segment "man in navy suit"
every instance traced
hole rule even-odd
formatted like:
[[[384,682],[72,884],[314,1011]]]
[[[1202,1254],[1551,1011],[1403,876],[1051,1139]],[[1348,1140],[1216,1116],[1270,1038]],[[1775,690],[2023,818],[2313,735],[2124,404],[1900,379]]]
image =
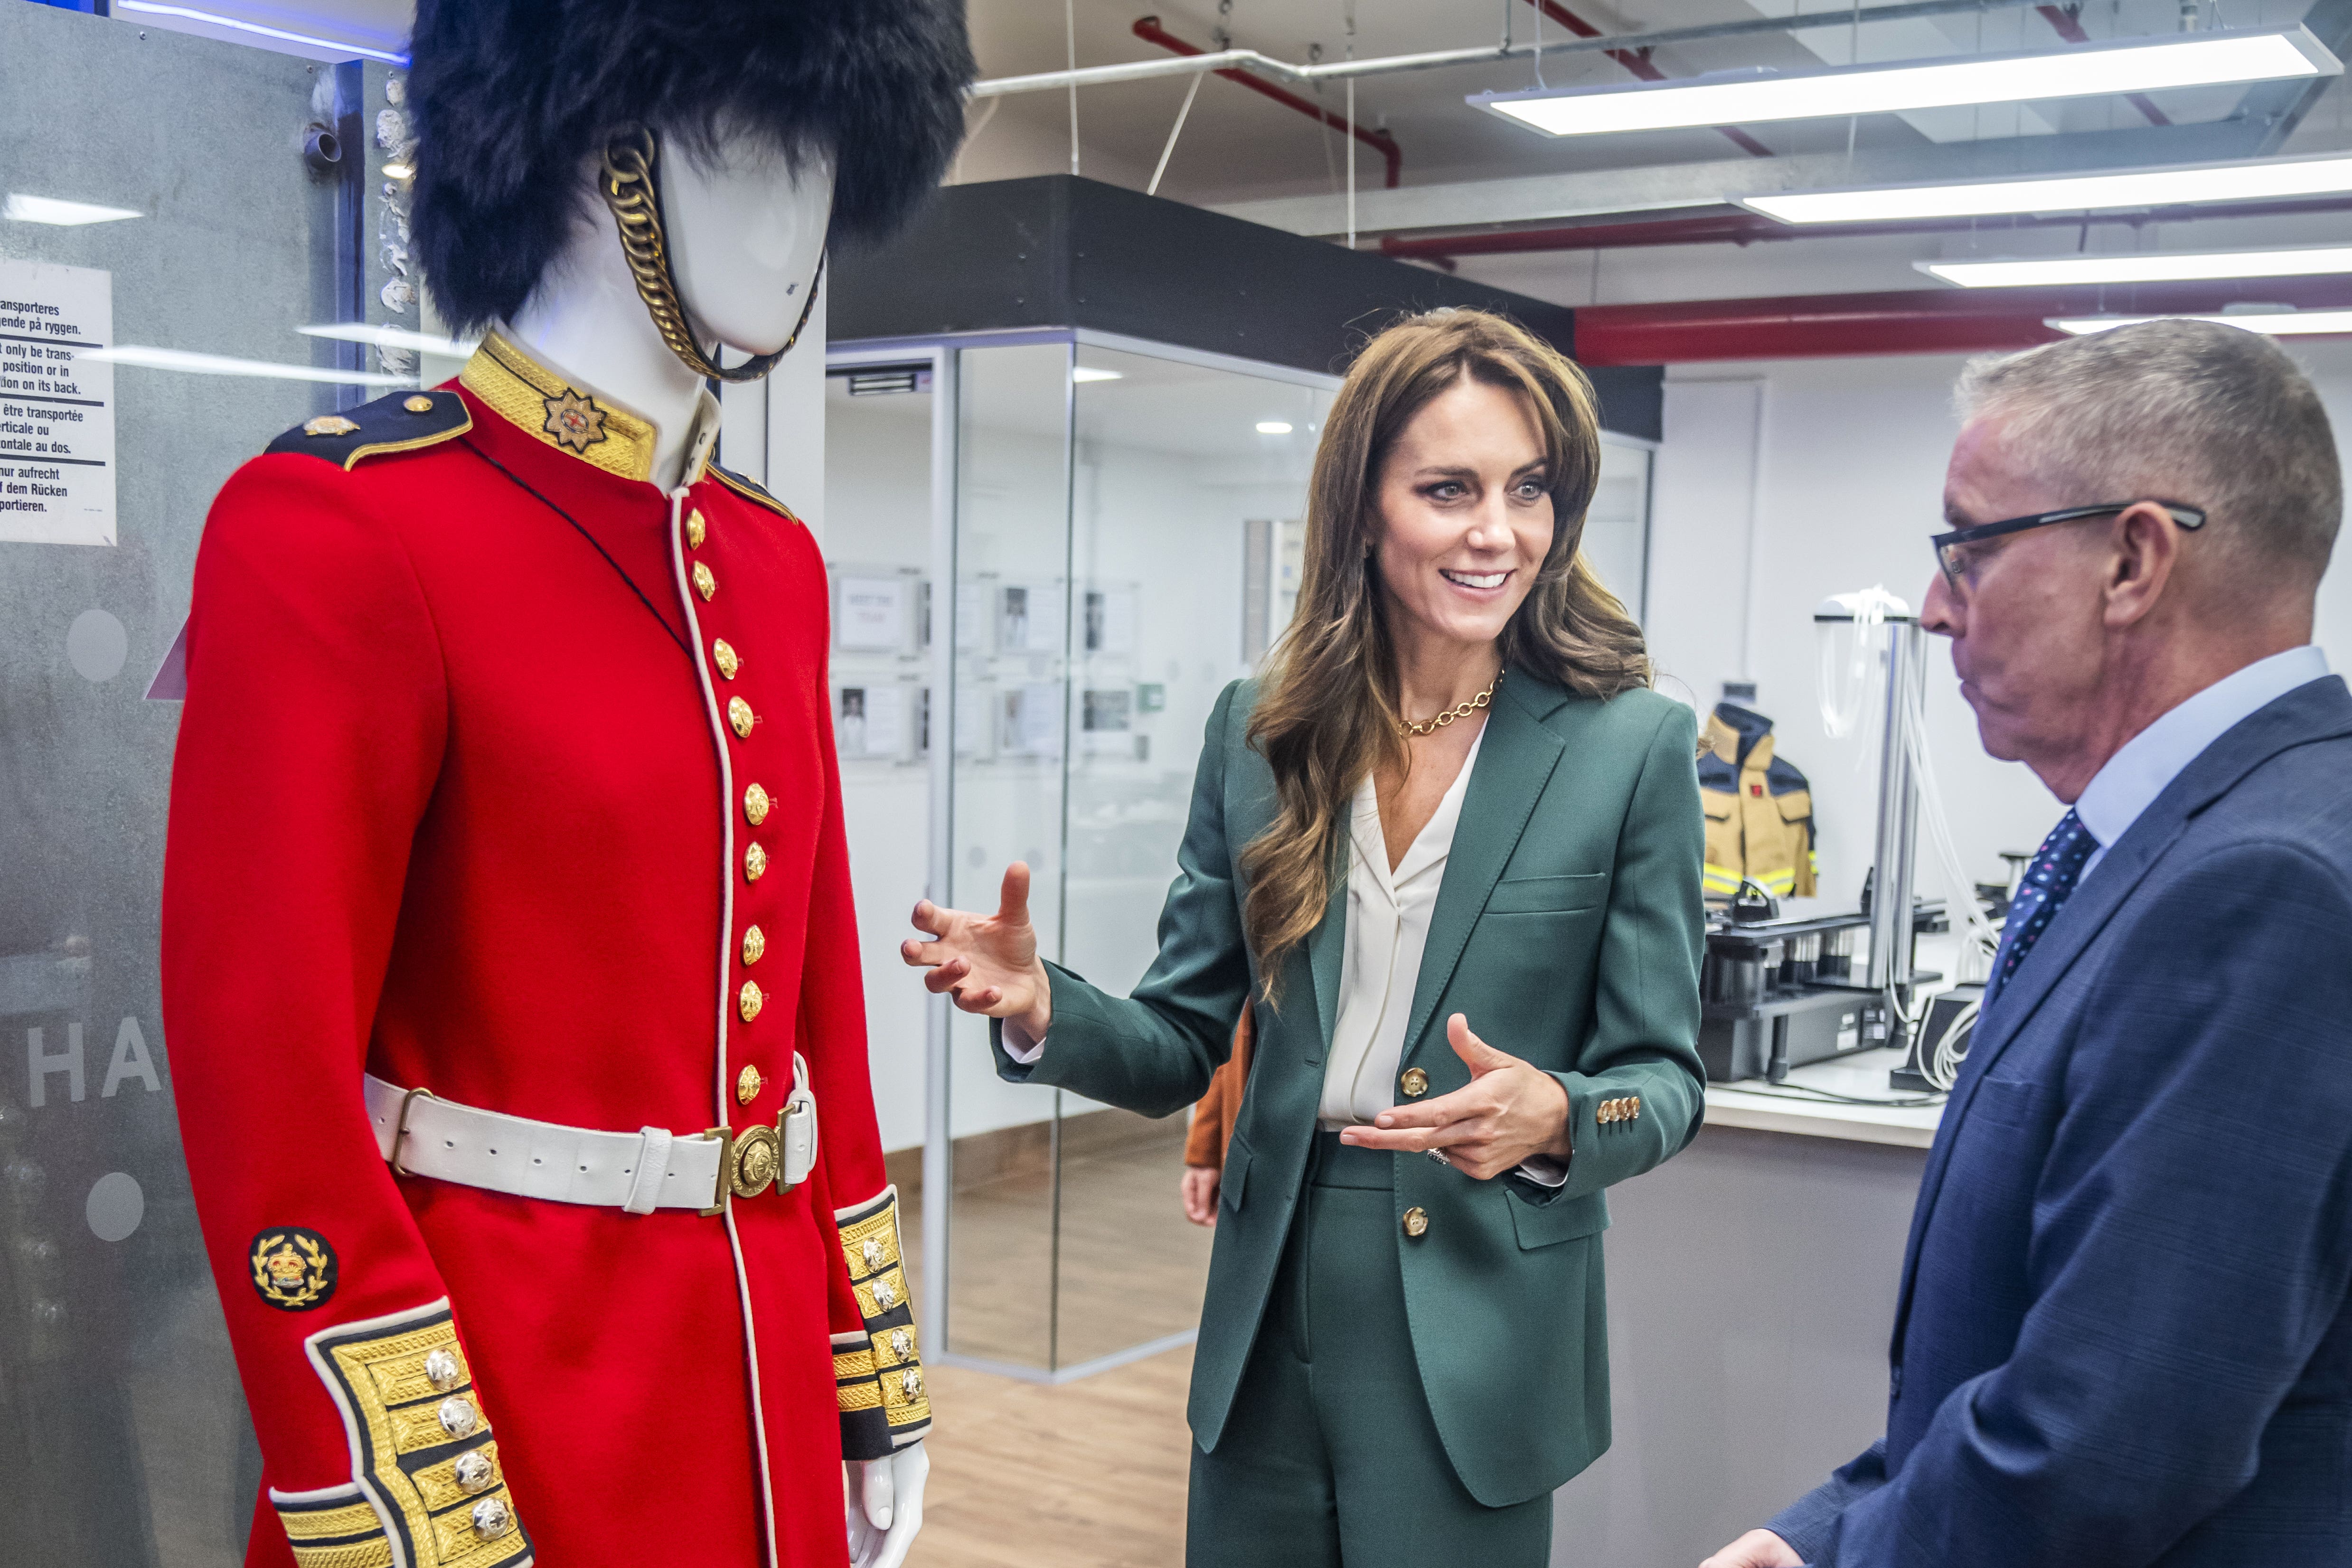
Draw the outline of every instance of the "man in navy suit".
[[[2352,1559],[2352,695],[2312,642],[2315,599],[2342,512],[2339,461],[2311,383],[2270,340],[2221,325],[2162,320],[2057,343],[1969,371],[1924,624],[1945,636],[1989,753],[2025,762],[2069,809],[2045,843],[2007,924],[1974,1043],[1944,1113],[1916,1207],[1892,1339],[1886,1436],[1771,1521],[1719,1552],[1703,1568],[2344,1568]]]

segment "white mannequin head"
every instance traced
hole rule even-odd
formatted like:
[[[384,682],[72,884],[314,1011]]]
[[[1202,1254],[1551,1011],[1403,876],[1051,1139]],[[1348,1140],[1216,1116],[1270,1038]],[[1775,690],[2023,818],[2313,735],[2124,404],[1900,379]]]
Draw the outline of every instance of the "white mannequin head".
[[[759,137],[724,131],[707,152],[664,141],[656,170],[674,280],[696,337],[745,356],[782,349],[805,308],[829,228],[834,183],[830,162],[804,157],[798,163]],[[581,221],[506,330],[520,345],[583,383],[583,389],[646,416],[656,426],[655,481],[667,488],[678,482],[702,381],[661,340],[626,264],[613,215],[597,193],[601,158],[581,164]]]
[[[833,186],[831,162],[803,158],[797,169],[784,154],[747,135],[728,134],[706,155],[671,143],[663,155],[660,177],[664,217],[677,286],[696,334],[751,356],[782,349],[803,315],[829,228]]]

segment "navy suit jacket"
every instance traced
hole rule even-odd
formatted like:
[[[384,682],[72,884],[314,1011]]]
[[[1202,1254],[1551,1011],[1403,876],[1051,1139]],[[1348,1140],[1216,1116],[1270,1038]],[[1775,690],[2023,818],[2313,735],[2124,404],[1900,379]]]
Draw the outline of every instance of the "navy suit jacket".
[[[1886,1437],[1770,1524],[1809,1563],[1829,1568],[2342,1568],[2352,1563],[2352,692],[2332,676],[2293,690],[2242,722],[2191,762],[2087,876],[1986,1013],[1943,1118],[1916,1201],[1893,1336]]]

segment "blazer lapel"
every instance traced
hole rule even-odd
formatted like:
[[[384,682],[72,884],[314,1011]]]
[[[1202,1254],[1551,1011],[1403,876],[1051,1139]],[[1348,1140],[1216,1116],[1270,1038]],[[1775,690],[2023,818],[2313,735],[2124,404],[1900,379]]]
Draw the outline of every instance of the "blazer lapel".
[[[1341,858],[1323,919],[1308,940],[1308,957],[1319,1021],[1321,1050],[1309,1059],[1310,1065],[1319,1065],[1329,1050],[1335,1029],[1339,990],[1343,967],[1348,904],[1347,876],[1351,858],[1347,845],[1343,843]]]
[[[1447,858],[1415,986],[1400,1066],[1412,1061],[1474,927],[1566,747],[1540,720],[1564,700],[1559,690],[1513,668],[1496,695]]]
[[[2000,994],[1975,1036],[1943,1114],[1916,1201],[1896,1313],[1897,1353],[1916,1273],[1920,1241],[1949,1162],[1955,1134],[1982,1079],[2060,981],[2198,814],[2221,798],[2258,767],[2291,747],[2352,732],[2352,699],[2340,678],[2298,687],[2240,723],[2192,760],[2113,847],[2061,912]]]

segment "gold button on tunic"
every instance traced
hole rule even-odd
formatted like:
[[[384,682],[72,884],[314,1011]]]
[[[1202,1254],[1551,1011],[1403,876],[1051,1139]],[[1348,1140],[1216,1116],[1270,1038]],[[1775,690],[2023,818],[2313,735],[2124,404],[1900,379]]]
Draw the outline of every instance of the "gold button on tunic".
[[[758,925],[754,925],[748,927],[743,936],[741,948],[742,961],[746,966],[757,963],[764,954],[764,935]]]
[[[756,1066],[747,1064],[739,1075],[735,1091],[740,1104],[749,1105],[757,1098],[764,1086],[765,1081]]]
[[[747,847],[744,858],[744,871],[747,882],[757,882],[766,870],[768,856],[762,846],[755,842]]]
[[[757,718],[750,706],[741,696],[730,697],[727,706],[729,723],[740,738],[749,739]]]
[[[713,640],[712,653],[713,661],[722,678],[731,680],[736,676],[740,668],[740,659],[735,650],[723,639]]]
[[[763,823],[770,810],[771,799],[762,787],[755,781],[750,784],[745,790],[743,800],[744,814],[750,824],[756,827]]]
[[[698,561],[692,567],[690,575],[694,587],[703,600],[709,601],[718,591],[715,577],[707,564]]]
[[[704,515],[697,508],[689,514],[686,525],[686,539],[689,548],[700,548],[706,540],[707,528]]]
[[[743,985],[739,995],[739,1011],[743,1022],[750,1023],[755,1019],[763,1005],[764,995],[756,982],[746,980]]]

